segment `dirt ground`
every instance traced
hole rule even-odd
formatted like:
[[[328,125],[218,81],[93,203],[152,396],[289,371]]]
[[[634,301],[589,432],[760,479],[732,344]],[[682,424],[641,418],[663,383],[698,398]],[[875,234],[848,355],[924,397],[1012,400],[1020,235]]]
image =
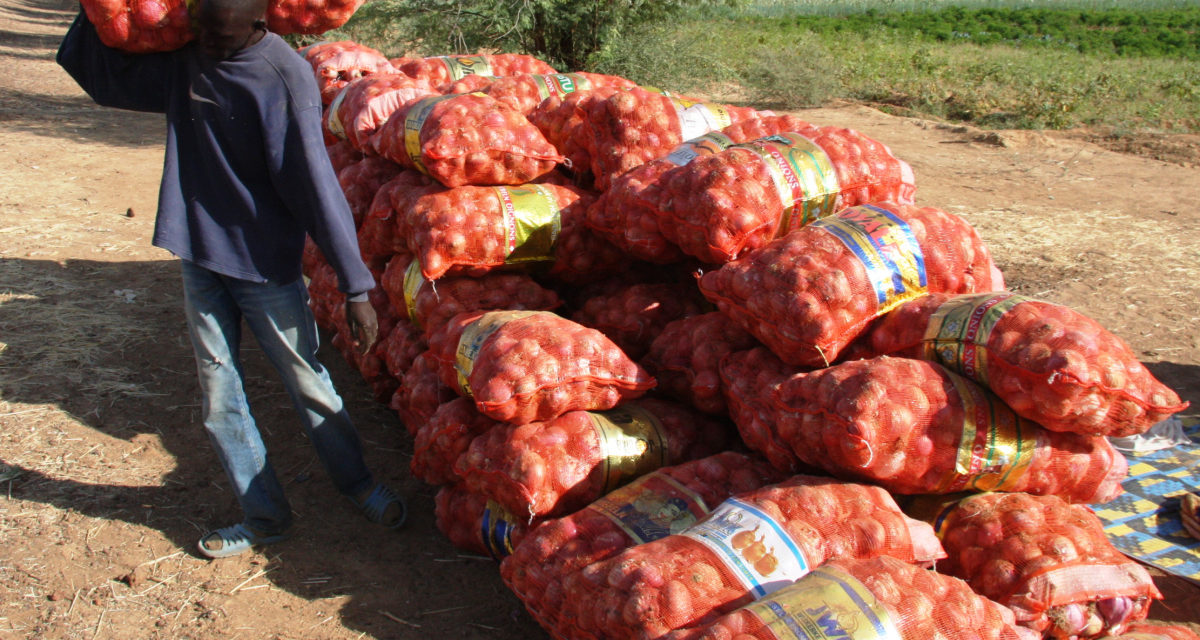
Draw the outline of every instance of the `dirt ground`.
[[[505,587],[492,560],[455,551],[434,527],[433,490],[407,477],[411,444],[397,421],[331,348],[321,351],[368,444],[368,463],[411,500],[410,524],[398,534],[368,524],[332,489],[295,422],[285,394],[252,344],[247,349],[249,392],[299,522],[295,539],[262,552],[210,563],[191,551],[205,529],[237,520],[238,510],[199,423],[194,365],[185,334],[176,261],[150,245],[164,129],[161,116],[112,111],[94,106],[53,62],[53,53],[78,5],[68,0],[0,0],[0,425],[0,580],[0,638],[546,638]],[[1200,236],[1200,143],[1196,137],[1145,136],[1114,141],[1096,133],[989,132],[887,115],[865,107],[850,105],[803,112],[813,122],[852,127],[887,143],[917,171],[920,201],[967,217],[989,243],[1013,290],[1080,309],[1131,343],[1154,373],[1200,407],[1200,256],[1195,238]],[[1200,622],[1200,589],[1180,578],[1155,574],[1167,599],[1152,611],[1157,620]]]

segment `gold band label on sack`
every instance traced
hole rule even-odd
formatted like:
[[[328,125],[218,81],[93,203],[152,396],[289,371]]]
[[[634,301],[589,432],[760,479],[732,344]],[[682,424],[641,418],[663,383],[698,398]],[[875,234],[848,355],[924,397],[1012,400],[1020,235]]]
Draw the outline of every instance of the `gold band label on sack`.
[[[985,294],[956,296],[941,304],[931,316],[923,339],[924,347],[924,359],[936,362],[970,379],[987,385],[988,343],[992,331],[1003,315],[1019,304],[1031,300],[1026,297],[1008,293],[994,294]]]
[[[954,467],[941,482],[936,493],[947,493],[967,489],[979,491],[1011,491],[1019,485],[1032,462],[1037,448],[1036,435],[1030,424],[1020,418],[997,398],[978,385],[957,374],[946,372],[961,400],[963,415],[963,424]]]
[[[519,521],[506,509],[498,503],[489,499],[482,516],[480,533],[482,542],[493,559],[500,560],[512,554],[513,550],[512,533]]]
[[[578,91],[592,90],[592,83],[584,76],[574,73],[556,74],[534,75],[530,76],[535,84],[539,97],[543,100],[553,97],[560,98],[568,94]]]
[[[820,228],[838,238],[863,265],[876,295],[877,313],[885,313],[905,302],[927,294],[927,274],[922,250],[908,224],[892,212],[875,205],[861,205],[845,209],[834,216],[814,221],[811,226]]]
[[[711,131],[722,129],[732,124],[732,118],[727,108],[723,105],[712,103],[699,103],[677,98],[670,98],[673,104],[680,123],[680,135],[683,140],[689,140],[700,136]]]
[[[703,155],[714,155],[734,145],[733,139],[719,131],[713,131],[683,142],[664,158],[676,166],[684,166]]]
[[[746,610],[758,618],[777,640],[899,640],[903,637],[884,604],[857,578],[837,568],[826,566],[815,570],[795,583],[770,596],[746,606]]]
[[[609,410],[589,413],[595,431],[599,439],[599,450],[603,459],[601,463],[604,482],[603,492],[607,493],[627,483],[633,479],[665,466],[668,460],[667,444],[662,425],[657,417],[640,405],[632,403]]]
[[[468,380],[473,369],[475,360],[488,338],[507,323],[533,315],[548,312],[534,311],[497,311],[485,313],[464,328],[457,345],[455,364],[460,388],[465,396],[470,397],[472,394]]]
[[[753,151],[763,158],[783,207],[783,213],[775,236],[781,236],[792,230],[834,213],[834,209],[840,190],[836,169],[828,155],[817,143],[798,133],[790,132],[766,137],[737,146]]]
[[[808,572],[811,565],[800,548],[779,523],[753,504],[735,498],[731,498],[716,507],[706,518],[679,534],[695,540],[710,550],[747,591],[751,592],[755,598],[763,597],[793,582]]]
[[[326,127],[334,136],[342,140],[346,140],[347,138],[343,124],[338,114],[341,105],[345,98],[349,85],[346,86],[339,90],[330,104],[326,109]]]
[[[427,281],[422,272],[419,259],[414,258],[406,268],[403,281],[403,292],[405,305],[410,322],[418,329],[423,329],[422,324],[417,314],[417,299],[420,289]]]
[[[505,236],[505,264],[513,264],[553,260],[555,245],[561,231],[561,214],[555,195],[545,185],[526,185],[519,187],[493,187],[503,212]]]
[[[605,516],[624,532],[636,544],[641,544],[679,533],[694,524],[706,515],[709,510],[702,497],[673,478],[661,473],[651,472],[609,493],[587,507]]]
[[[419,100],[409,107],[405,115],[404,128],[404,141],[407,154],[414,164],[415,168],[427,175],[429,173],[422,160],[420,132],[435,106],[442,101],[456,97],[460,94],[430,96]]]
[[[490,64],[485,56],[438,56],[434,58],[443,64],[448,72],[452,81],[457,81],[469,75],[493,75]]]

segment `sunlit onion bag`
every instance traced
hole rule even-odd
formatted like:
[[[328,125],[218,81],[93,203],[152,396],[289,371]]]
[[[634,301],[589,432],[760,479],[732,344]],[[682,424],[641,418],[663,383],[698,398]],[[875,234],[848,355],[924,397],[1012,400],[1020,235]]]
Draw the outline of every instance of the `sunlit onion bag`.
[[[997,603],[975,593],[961,580],[912,565],[888,556],[867,559],[835,559],[776,592],[714,621],[709,626],[670,633],[665,640],[793,640],[817,638],[875,638],[891,640],[1038,640],[1039,635],[1015,625],[1012,612]]]
[[[711,455],[730,447],[732,430],[722,423],[674,403],[653,398],[641,398],[606,411],[570,411],[550,420],[520,425],[506,425],[486,431],[474,439],[465,453],[459,457],[454,470],[467,487],[489,496],[518,516],[562,516],[578,510],[631,480],[656,469]]]
[[[410,368],[406,371],[388,406],[397,413],[410,436],[415,436],[419,430],[434,414],[441,405],[459,396],[453,389],[442,384],[438,372],[438,361],[430,351],[425,351],[415,358]]]
[[[649,351],[650,345],[669,323],[702,313],[707,303],[692,283],[635,283],[623,287],[607,295],[598,295],[589,299],[571,315],[571,319],[583,325],[599,330],[611,339],[631,358],[640,359]]]
[[[556,74],[556,70],[546,63],[532,56],[521,54],[485,54],[483,55],[458,55],[408,59],[396,67],[402,72],[414,78],[422,80],[431,86],[436,87],[463,79],[468,75],[499,76],[513,76],[525,74]]]
[[[435,524],[454,546],[462,550],[490,556],[497,560],[503,559],[521,542],[528,531],[540,523],[540,519],[528,520],[513,517],[487,497],[460,485],[447,485],[440,488],[435,496]]]
[[[734,496],[715,508],[706,518],[681,533],[630,548],[569,576],[566,616],[576,633],[562,635],[583,638],[660,638],[671,630],[708,624],[723,615],[782,588],[829,560],[890,555],[907,562],[928,563],[945,555],[930,525],[905,517],[888,492],[879,487],[797,474],[785,482]]]
[[[394,309],[407,318],[427,336],[460,313],[485,310],[554,310],[562,304],[556,292],[540,285],[527,274],[494,272],[475,277],[445,277],[431,281],[421,274],[419,263],[407,255],[397,255],[389,263],[379,283],[391,301]]]
[[[1200,636],[1189,628],[1179,625],[1150,624],[1138,622],[1130,625],[1127,631],[1118,636],[1105,636],[1104,640],[1200,640]]]
[[[794,116],[766,116],[758,119],[750,119],[729,126],[718,132],[711,132],[685,141],[666,155],[649,161],[617,177],[588,209],[587,223],[611,242],[633,256],[652,263],[667,264],[682,260],[685,254],[666,238],[658,227],[664,215],[656,208],[662,199],[658,194],[660,178],[674,168],[686,165],[698,157],[717,153],[735,144],[782,132],[798,130],[810,127],[809,123]]]
[[[172,51],[180,48],[192,39],[188,3],[184,0],[82,0],[81,4],[89,21],[94,25],[101,40],[107,46],[132,53],[143,53]]]
[[[610,493],[571,515],[549,520],[530,530],[525,538],[501,564],[501,577],[545,629],[553,631],[561,624],[560,614],[568,597],[563,582],[568,575],[634,546],[662,538],[687,528],[731,495],[747,492],[783,480],[784,476],[760,459],[736,452],[727,451],[712,456],[655,470]]]
[[[774,391],[784,380],[801,371],[797,366],[786,364],[765,347],[757,346],[747,350],[730,353],[719,362],[719,371],[722,392],[731,417],[744,443],[749,449],[762,455],[776,468],[784,472],[795,473],[812,468],[802,462],[793,452],[789,443],[781,440],[776,425],[776,410],[773,398]]]
[[[995,396],[981,386],[931,362],[884,356],[874,359],[852,361],[789,377],[775,391],[778,439],[789,444],[798,458],[840,477],[875,482],[897,494],[942,494],[961,490],[1025,492],[1041,495],[1056,495],[1071,502],[1107,502],[1122,492],[1121,483],[1127,473],[1126,459],[1104,438],[1049,431],[1016,415]]]
[[[709,414],[726,415],[728,410],[724,397],[720,375],[720,365],[723,358],[730,353],[747,350],[757,345],[757,341],[721,312],[709,312],[675,320],[666,325],[651,342],[648,353],[638,361],[658,382],[657,391],[688,403],[697,409]]]
[[[483,76],[469,76],[442,88],[442,93],[468,93],[478,90],[528,116],[545,100],[554,97],[559,99],[577,91],[588,91],[599,88],[626,88],[637,86],[632,81],[615,76],[583,72],[558,74],[529,74],[492,78],[483,83],[477,80]]]
[[[1020,493],[990,493],[968,496],[942,512],[934,523],[949,557],[938,564],[938,571],[966,580],[976,592],[1012,609],[1019,624],[1053,638],[1092,638],[1109,633],[1122,633],[1129,622],[1146,618],[1152,599],[1162,598],[1145,567],[1123,555],[1107,540],[1102,523],[1088,507],[1070,504],[1054,496],[1037,496]]]
[[[976,231],[965,220],[936,208],[876,203],[849,208],[794,231],[718,269],[705,273],[698,284],[704,295],[739,324],[775,352],[784,362],[811,367],[824,366],[836,360],[842,349],[860,334],[874,318],[909,300],[932,292],[969,293],[991,290],[991,255]]]
[[[491,311],[459,314],[430,338],[431,351],[436,357],[442,382],[463,394],[473,397],[480,411],[496,420],[517,424],[550,420],[569,411],[609,410],[623,400],[641,396],[655,385],[655,380],[600,332],[545,311]]]
[[[848,207],[875,202],[912,203],[915,190],[910,165],[892,155],[886,146],[852,130],[832,127],[813,127],[794,132],[786,132],[737,145],[672,170],[660,178],[656,207],[663,215],[660,225],[666,238],[705,263],[723,264],[786,233]]]
[[[635,87],[617,92],[605,99],[590,101],[585,118],[587,133],[590,137],[591,165],[596,189],[603,191],[609,188],[616,177],[644,163],[667,154],[684,141],[747,119],[760,117],[755,109],[708,103],[697,103]]]
[[[1150,373],[1127,344],[1094,320],[1070,308],[1009,293],[964,296],[937,295],[906,302],[879,320],[865,336],[870,351],[933,360],[988,387],[1019,414],[1051,430],[1120,437],[1138,434],[1189,405]]]
[[[366,157],[345,167],[337,175],[339,183],[350,207],[356,226],[360,226],[363,218],[368,212],[379,189],[386,183],[397,176],[404,168],[389,160],[377,157]]]
[[[337,95],[347,84],[361,77],[376,74],[394,74],[396,70],[382,53],[372,48],[350,41],[336,41],[332,42],[322,42],[299,49],[299,53],[312,65],[324,105],[330,105]]]
[[[541,103],[528,116],[528,120],[538,128],[549,142],[566,158],[564,164],[581,184],[592,184],[591,174],[592,140],[587,128],[586,119],[590,103],[605,99],[620,90],[610,87],[570,93],[564,97],[552,96]]]
[[[320,34],[343,26],[363,3],[364,0],[269,0],[267,8],[267,18],[268,28],[273,32],[281,35],[292,34]]]
[[[424,83],[399,72],[389,73],[377,73],[352,81],[337,94],[327,109],[324,120],[327,130],[336,137],[347,140],[355,149],[374,154],[375,150],[370,139],[394,112],[419,99],[434,95],[434,91]]]
[[[406,372],[410,369],[417,356],[428,350],[427,342],[420,330],[410,322],[397,315],[396,321],[389,334],[381,340],[385,367],[394,379],[401,380]]]
[[[339,173],[344,168],[363,159],[362,152],[354,148],[346,140],[340,140],[326,145],[327,154],[334,169],[335,173]]]
[[[406,211],[396,211],[403,219],[400,226],[407,232],[406,245],[419,258],[422,275],[434,281],[445,275],[481,275],[497,268],[554,263],[564,236],[589,232],[582,221],[592,195],[574,187],[542,183],[517,186],[465,186],[428,193],[416,199]]]
[[[407,238],[407,213],[416,199],[430,193],[445,191],[445,187],[413,169],[404,169],[377,189],[366,214],[358,226],[358,241],[362,255],[382,259],[385,266],[394,254],[409,253]]]
[[[333,267],[323,260],[315,265],[314,270],[309,276],[310,280],[308,284],[309,300],[309,306],[313,313],[314,319],[319,327],[331,331],[335,330],[335,316],[341,311],[344,295],[339,291],[336,272]]]
[[[414,443],[414,451],[410,466],[412,475],[430,485],[455,484],[461,480],[453,468],[460,455],[466,452],[473,439],[493,428],[504,424],[481,414],[469,398],[458,397],[440,405],[431,417],[417,431]]]

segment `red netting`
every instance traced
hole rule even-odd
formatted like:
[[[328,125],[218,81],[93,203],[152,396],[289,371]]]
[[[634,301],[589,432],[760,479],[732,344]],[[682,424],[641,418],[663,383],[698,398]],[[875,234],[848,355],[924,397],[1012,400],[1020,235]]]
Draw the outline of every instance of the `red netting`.
[[[337,275],[332,266],[323,260],[314,266],[313,272],[309,275],[310,279],[308,286],[310,300],[309,305],[318,326],[331,331],[335,329],[335,316],[339,314],[345,315],[341,308],[345,297],[338,289]]]
[[[401,319],[397,314],[395,323],[388,335],[381,340],[386,369],[393,378],[400,380],[411,367],[417,356],[426,351],[428,346],[423,334],[411,322]]]
[[[560,616],[568,596],[563,583],[566,576],[633,546],[666,537],[689,526],[731,495],[747,492],[784,479],[762,461],[736,452],[724,452],[712,456],[656,470],[611,493],[574,514],[545,522],[532,530],[501,564],[501,577],[545,629],[554,633],[561,623]]]
[[[374,147],[369,140],[394,112],[417,100],[435,94],[429,86],[402,73],[378,73],[352,81],[337,94],[327,110],[325,121],[326,127],[333,135],[346,139],[354,148],[365,152],[374,153]]]
[[[565,616],[578,633],[568,637],[658,638],[671,630],[707,624],[761,596],[771,593],[829,560],[890,555],[908,562],[929,562],[945,555],[930,525],[905,517],[888,493],[879,487],[799,475],[785,482],[734,496],[712,511],[706,519],[682,533],[633,547],[569,576]]]
[[[929,292],[967,293],[992,290],[990,253],[974,229],[963,219],[935,208],[885,204],[852,207],[787,234],[738,260],[704,274],[699,283],[703,294],[788,363],[814,367],[826,365],[875,318],[901,303]]]
[[[1200,640],[1200,635],[1188,628],[1180,625],[1169,625],[1139,623],[1130,625],[1128,630],[1119,636],[1106,637],[1104,640],[1159,640]]]
[[[1057,495],[1072,502],[1107,502],[1122,492],[1120,484],[1128,469],[1124,457],[1104,438],[1048,431],[1020,418],[986,389],[931,362],[884,356],[876,359],[853,361],[790,377],[775,390],[777,435],[803,461],[841,477],[869,480],[899,494],[936,494],[963,490],[1026,492],[1041,495]]]
[[[292,34],[319,34],[343,26],[365,0],[270,0],[267,7],[267,18],[268,28],[273,32],[281,35]]]
[[[886,146],[851,130],[832,127],[812,127],[798,131],[788,132],[735,146],[669,171],[659,179],[656,206],[663,216],[659,223],[665,237],[688,254],[710,264],[727,263],[772,240],[817,219],[852,206],[874,202],[912,203],[915,189],[910,165],[894,157]]]
[[[355,221],[356,227],[361,225],[363,219],[371,208],[374,199],[382,186],[400,174],[402,167],[386,159],[371,156],[347,166],[338,173],[338,181],[346,198]]]
[[[440,85],[435,88],[438,94],[460,94],[476,92],[483,92],[490,85],[499,78],[493,76],[473,74],[464,77],[456,81]]]
[[[1121,437],[1144,432],[1154,424],[1190,406],[1152,375],[1126,343],[1090,318],[1067,307],[1006,293],[972,296],[932,295],[903,304],[879,320],[863,337],[866,350],[933,360],[990,388],[1018,414],[1052,430]]]
[[[576,176],[578,184],[592,185],[593,181],[590,176],[592,151],[590,136],[587,131],[586,114],[591,102],[605,99],[620,90],[613,88],[602,88],[589,91],[580,91],[569,94],[564,98],[552,97],[545,100],[528,116],[528,120],[538,128],[549,142],[566,158],[564,164]]]
[[[418,431],[432,416],[442,404],[458,397],[454,390],[442,384],[438,372],[438,362],[432,351],[425,351],[414,359],[411,366],[405,373],[389,404],[390,408],[397,412],[409,435],[415,436]]]
[[[351,334],[343,306],[344,296],[339,293],[335,303],[337,310],[332,313],[334,333],[331,343],[343,356],[346,361],[358,370],[370,387],[379,402],[384,402],[391,398],[398,385],[398,381],[390,374],[386,363],[387,339],[397,322],[386,296],[377,287],[369,293],[369,299],[375,309],[378,321],[378,338],[367,354],[360,353],[354,343],[355,338]]]
[[[669,323],[702,313],[705,302],[692,283],[636,283],[624,286],[608,294],[595,296],[585,301],[583,305],[571,314],[570,318],[583,325],[599,330],[611,339],[630,357],[636,360],[641,358],[650,350],[650,345]]]
[[[1019,624],[1053,638],[1092,638],[1109,633],[1121,633],[1129,622],[1146,618],[1152,599],[1162,597],[1145,568],[1122,554],[1107,540],[1103,524],[1087,506],[1070,504],[1056,497],[998,493],[969,496],[943,512],[938,519],[938,531],[949,557],[938,565],[938,571],[964,579],[978,593],[1012,609]]]
[[[528,116],[545,100],[552,97],[561,98],[574,92],[606,88],[626,88],[637,86],[633,82],[621,77],[583,72],[561,74],[529,74],[489,79],[485,82],[479,80],[483,76],[468,76],[452,84],[442,87],[444,93],[465,93],[480,91]]]
[[[673,403],[649,397],[627,402],[607,412],[571,411],[551,420],[521,425],[506,425],[488,431],[473,440],[465,453],[458,458],[455,471],[466,486],[490,497],[511,512],[520,516],[562,516],[580,509],[636,477],[659,468],[711,455],[728,448],[731,433],[723,424]]]
[[[385,266],[395,254],[408,253],[406,217],[397,212],[406,212],[412,207],[411,202],[422,195],[445,190],[443,186],[415,170],[403,170],[379,188],[358,228],[358,241],[362,255],[382,260]]]
[[[435,496],[435,512],[436,526],[457,548],[474,553],[489,555],[498,560],[506,557],[517,544],[521,542],[527,531],[538,524],[540,519],[529,523],[512,517],[487,498],[460,485],[448,485],[441,488]]]
[[[502,424],[480,413],[470,399],[459,397],[440,405],[431,417],[417,431],[414,444],[414,452],[410,467],[413,476],[431,485],[449,484],[461,481],[454,468],[459,456],[466,452],[474,438]]]
[[[639,362],[658,380],[658,391],[686,402],[700,411],[717,415],[727,415],[728,410],[724,397],[720,375],[720,363],[725,356],[733,352],[747,350],[755,346],[758,342],[721,312],[710,312],[673,321],[666,325],[650,345],[648,352]]]
[[[304,248],[302,252],[301,262],[303,275],[311,279],[318,268],[327,262],[318,246],[311,238],[306,236]]]
[[[445,384],[472,396],[481,412],[501,421],[517,424],[548,420],[573,410],[603,410],[615,407],[622,400],[640,396],[655,385],[654,379],[600,332],[545,311],[503,311],[462,313],[430,338],[431,350],[438,362],[441,378]]]
[[[799,371],[798,367],[784,363],[765,347],[754,347],[748,350],[731,353],[719,362],[719,372],[723,393],[729,412],[746,446],[764,456],[775,468],[788,473],[796,473],[810,468],[800,462],[788,443],[781,439],[775,426],[776,411],[773,400],[774,390],[786,379]]]
[[[187,0],[82,0],[81,4],[89,20],[96,28],[101,41],[107,46],[133,53],[163,52],[175,50],[192,40]]]
[[[670,170],[688,163],[702,155],[710,155],[726,148],[732,144],[745,142],[780,132],[799,130],[810,127],[809,123],[794,116],[767,116],[737,123],[725,128],[716,136],[709,134],[684,142],[670,153],[652,160],[619,176],[588,210],[587,224],[611,242],[633,256],[652,263],[667,264],[683,260],[684,254],[678,247],[666,239],[659,228],[659,222],[665,215],[658,210],[657,202],[661,201],[659,179]]]
[[[459,55],[404,59],[397,67],[400,71],[412,77],[426,81],[431,86],[436,87],[459,80],[469,75],[476,74],[488,76],[512,76],[524,74],[552,74],[558,72],[546,63],[532,56],[521,54],[507,54]]]
[[[339,173],[344,168],[363,159],[363,153],[356,149],[344,140],[339,140],[325,146],[335,173]]]
[[[396,71],[383,54],[372,48],[350,41],[335,41],[318,43],[298,50],[313,67],[315,76],[324,104],[329,105],[340,91],[353,80],[376,73],[390,74]]]
[[[716,620],[711,625],[668,634],[664,640],[777,640],[794,637],[776,629],[811,629],[823,638],[850,638],[854,630],[875,629],[874,637],[892,640],[1037,640],[1038,635],[1014,625],[1012,612],[972,591],[963,581],[915,566],[888,556],[866,559],[836,559],[781,590]]]

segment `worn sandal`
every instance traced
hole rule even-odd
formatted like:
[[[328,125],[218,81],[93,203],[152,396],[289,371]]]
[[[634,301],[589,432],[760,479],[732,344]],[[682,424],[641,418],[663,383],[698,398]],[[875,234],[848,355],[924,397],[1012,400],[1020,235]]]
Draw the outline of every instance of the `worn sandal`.
[[[1200,539],[1200,496],[1194,493],[1188,493],[1181,496],[1181,518],[1183,526],[1186,532],[1194,538]]]
[[[355,500],[356,504],[369,521],[386,526],[391,529],[398,529],[403,525],[406,519],[406,505],[387,485],[380,483],[374,486],[366,497],[360,501]]]
[[[287,539],[291,534],[259,535],[243,524],[239,523],[231,526],[211,531],[204,535],[198,542],[198,548],[201,554],[212,559],[229,557],[243,553],[249,550],[254,546],[276,543]],[[212,543],[219,543],[220,546],[210,547]]]

